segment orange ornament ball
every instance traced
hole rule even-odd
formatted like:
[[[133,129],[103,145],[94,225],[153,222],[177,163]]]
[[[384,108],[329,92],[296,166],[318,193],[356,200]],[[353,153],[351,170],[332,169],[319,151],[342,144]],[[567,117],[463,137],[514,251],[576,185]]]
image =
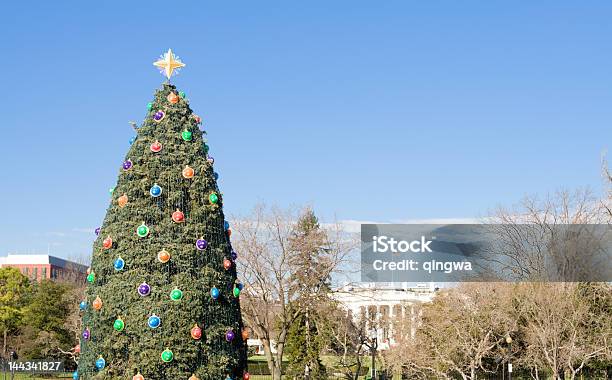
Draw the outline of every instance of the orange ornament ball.
[[[228,237],[230,237],[232,233],[232,230],[230,229],[228,229],[227,232]]]
[[[171,256],[169,252],[164,249],[163,250],[159,252],[157,257],[158,259],[161,263],[165,263],[169,261]]]
[[[194,374],[192,374],[188,380],[199,380],[199,378]]]
[[[94,301],[93,301],[92,305],[95,310],[99,311],[102,307],[103,303],[99,296],[98,295]]]
[[[113,242],[112,238],[109,236],[104,239],[102,244],[104,249],[108,249],[112,248]]]
[[[172,92],[167,96],[167,100],[172,104],[174,104],[178,103],[179,99],[179,96],[173,92]]]
[[[242,339],[246,341],[250,336],[250,334],[249,330],[245,328],[246,329],[242,329],[241,333]]]
[[[144,380],[144,377],[139,373],[135,375],[134,375],[132,379],[133,380]]]
[[[118,198],[118,205],[122,208],[126,206],[128,202],[128,196],[125,194],[124,194]]]
[[[195,173],[194,169],[188,166],[187,166],[182,170],[182,174],[184,178],[189,179],[193,178],[195,174]]]
[[[177,209],[176,211],[172,213],[172,220],[176,223],[181,223],[185,221],[185,218],[184,213]]]
[[[228,259],[227,258],[223,260],[223,265],[225,270],[227,270],[231,269],[232,265],[232,262]]]

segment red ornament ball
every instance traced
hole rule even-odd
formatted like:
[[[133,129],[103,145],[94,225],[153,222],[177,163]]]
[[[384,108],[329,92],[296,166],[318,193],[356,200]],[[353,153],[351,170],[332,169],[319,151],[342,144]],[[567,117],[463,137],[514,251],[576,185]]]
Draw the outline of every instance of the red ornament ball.
[[[250,380],[250,374],[247,372],[246,371],[243,375],[243,380]]]
[[[102,244],[104,249],[110,249],[112,247],[113,243],[113,241],[111,237],[109,235],[108,237],[104,239]]]
[[[160,152],[162,149],[162,144],[158,141],[157,141],[150,145],[150,150],[155,153]]]
[[[196,324],[191,330],[191,337],[196,340],[197,340],[201,339],[202,335],[202,331],[200,327]]]
[[[227,258],[223,260],[223,265],[225,270],[227,270],[231,269],[232,265],[232,262],[228,259]]]
[[[172,220],[177,223],[181,223],[185,221],[185,218],[184,213],[177,209],[176,211],[172,213]]]

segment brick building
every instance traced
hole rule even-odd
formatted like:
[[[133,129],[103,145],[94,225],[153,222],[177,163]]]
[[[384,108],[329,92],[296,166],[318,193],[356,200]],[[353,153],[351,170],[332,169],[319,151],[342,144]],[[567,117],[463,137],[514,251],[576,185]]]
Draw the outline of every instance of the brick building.
[[[0,267],[14,267],[19,269],[25,275],[31,279],[41,280],[46,279],[57,281],[64,281],[79,284],[85,283],[87,274],[87,266],[57,257],[44,254],[37,254],[33,255],[27,254],[10,254],[5,257],[0,257]]]

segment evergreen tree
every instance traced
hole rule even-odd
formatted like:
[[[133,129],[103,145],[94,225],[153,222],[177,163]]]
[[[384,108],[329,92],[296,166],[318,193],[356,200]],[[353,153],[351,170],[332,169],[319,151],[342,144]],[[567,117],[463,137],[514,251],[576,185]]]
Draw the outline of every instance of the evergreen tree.
[[[298,221],[290,243],[291,252],[290,263],[293,269],[291,292],[295,298],[293,302],[296,310],[301,311],[290,327],[287,340],[287,350],[290,360],[288,373],[296,378],[315,379],[326,379],[325,368],[321,361],[320,354],[326,343],[328,336],[325,332],[326,319],[324,314],[329,301],[329,292],[330,270],[327,237],[325,231],[321,229],[317,218],[312,209],[306,209]]]
[[[326,369],[321,360],[320,352],[324,349],[331,338],[325,328],[326,324],[325,320],[319,317],[318,311],[310,311],[312,312],[300,314],[293,322],[288,333],[286,347],[286,351],[289,357],[289,364],[287,370],[287,374],[293,378],[298,379],[312,379],[321,380],[327,378]]]
[[[79,368],[74,377],[82,379],[187,380],[237,379],[246,378],[246,345],[243,339],[239,299],[241,286],[238,282],[235,262],[236,256],[231,247],[229,226],[222,211],[223,198],[217,186],[217,178],[203,133],[197,128],[201,120],[191,111],[186,95],[167,82],[156,91],[153,102],[148,104],[148,112],[121,166],[116,186],[111,190],[112,200],[94,245],[86,298],[80,306],[84,311]],[[161,67],[169,80],[173,70],[184,65],[169,51],[155,65]]]

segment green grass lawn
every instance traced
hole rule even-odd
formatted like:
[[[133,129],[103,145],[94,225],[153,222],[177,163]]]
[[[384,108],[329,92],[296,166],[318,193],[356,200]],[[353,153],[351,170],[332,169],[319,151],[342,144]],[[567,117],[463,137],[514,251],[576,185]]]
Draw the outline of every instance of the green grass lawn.
[[[268,370],[265,356],[250,356],[248,360],[249,364],[249,371],[251,374],[251,380],[271,380],[271,375],[267,374]],[[46,380],[62,378],[63,379],[72,379],[72,373],[66,373],[56,376],[44,376],[36,374],[15,374],[14,380]],[[338,358],[332,355],[323,355],[322,360],[325,366],[329,368],[337,364]],[[362,363],[365,369],[369,369],[370,363],[370,359],[364,356]],[[4,374],[0,372],[0,380],[4,380]],[[359,379],[362,380],[366,378],[366,376],[360,376]],[[7,374],[6,379],[10,379],[10,374]],[[381,363],[377,363],[377,367],[381,365]]]
[[[64,373],[57,376],[53,376],[41,377],[41,375],[35,374],[30,374],[16,373],[14,379],[17,380],[45,380],[61,378],[64,379],[72,379],[72,373]],[[5,380],[4,373],[0,373],[0,380]],[[6,373],[6,380],[11,379],[10,373]]]

